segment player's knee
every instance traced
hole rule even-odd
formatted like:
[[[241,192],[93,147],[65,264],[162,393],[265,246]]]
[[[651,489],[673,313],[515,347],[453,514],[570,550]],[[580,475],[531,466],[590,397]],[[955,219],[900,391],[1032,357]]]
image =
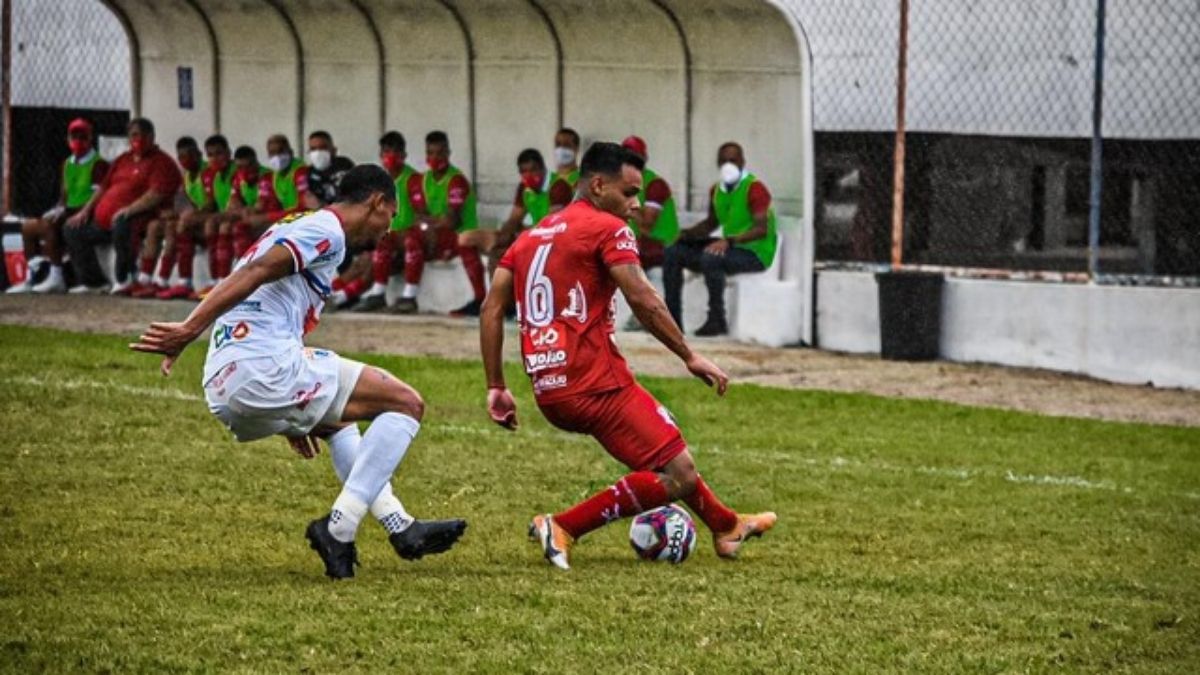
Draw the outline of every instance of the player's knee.
[[[397,381],[389,397],[389,405],[390,411],[405,414],[419,421],[423,418],[426,404],[418,391],[406,384]]]
[[[719,272],[722,270],[723,260],[721,256],[715,255],[705,252],[701,257],[700,263],[701,271],[705,273],[714,272]]]

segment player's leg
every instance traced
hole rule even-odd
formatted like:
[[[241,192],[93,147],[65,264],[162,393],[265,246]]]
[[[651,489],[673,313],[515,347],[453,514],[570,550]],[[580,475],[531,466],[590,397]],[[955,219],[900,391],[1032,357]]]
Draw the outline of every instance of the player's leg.
[[[386,291],[391,275],[399,238],[397,232],[390,229],[379,236],[371,255],[371,284],[369,289],[362,293],[358,303],[354,305],[352,311],[361,312],[369,312],[381,309],[386,306]]]
[[[42,238],[45,227],[45,219],[27,219],[22,222],[21,231],[24,255],[27,266],[27,275],[23,281],[8,288],[6,294],[23,294],[32,292],[35,286],[34,281],[34,275],[37,268],[43,263],[43,259],[40,255]]]
[[[155,264],[159,259],[165,232],[174,226],[174,214],[163,213],[158,217],[148,222],[142,243],[139,260],[138,286],[130,292],[131,297],[144,298],[154,297],[162,288],[157,277],[153,275]]]
[[[731,247],[722,256],[703,252],[700,259],[700,271],[703,273],[708,294],[708,315],[704,325],[695,331],[696,336],[713,336],[726,334],[728,330],[724,297],[727,275],[764,270],[761,262],[754,253],[746,249]]]
[[[42,249],[43,254],[49,261],[49,271],[46,277],[39,285],[34,288],[34,292],[43,293],[58,293],[65,292],[67,288],[63,270],[63,229],[67,219],[76,213],[79,209],[67,209],[59,208],[53,210],[44,216],[42,220],[44,227],[41,233]]]
[[[685,269],[698,270],[703,250],[709,240],[690,241],[681,239],[664,251],[663,270],[664,300],[670,313],[678,325],[682,328],[682,301],[683,273]]]
[[[195,242],[195,232],[205,226],[208,217],[203,214],[193,212],[182,217],[173,225],[173,240],[174,256],[178,266],[178,277],[176,283],[162,290],[156,297],[164,300],[187,299],[193,294],[192,280],[194,268]],[[169,269],[164,278],[169,278]]]
[[[396,312],[404,314],[411,314],[416,313],[418,309],[417,298],[425,264],[426,256],[424,234],[420,227],[414,226],[406,230],[404,237],[404,274],[405,284],[400,297],[396,305]]]
[[[234,227],[237,220],[233,219],[223,219],[217,222],[215,237],[213,241],[213,249],[209,253],[214,256],[216,264],[213,277],[214,283],[218,283],[230,274],[234,257],[233,238]]]
[[[479,316],[483,300],[486,294],[485,270],[480,252],[480,243],[484,243],[485,236],[478,230],[473,230],[456,235],[455,252],[461,259],[467,276],[472,288],[473,299],[461,307],[451,312],[451,316]]]
[[[330,304],[336,309],[351,307],[353,311],[359,311],[359,300],[370,287],[373,272],[374,256],[374,251],[363,251],[349,259],[348,264],[344,264],[344,269],[332,283],[333,292],[327,300],[327,308]]]

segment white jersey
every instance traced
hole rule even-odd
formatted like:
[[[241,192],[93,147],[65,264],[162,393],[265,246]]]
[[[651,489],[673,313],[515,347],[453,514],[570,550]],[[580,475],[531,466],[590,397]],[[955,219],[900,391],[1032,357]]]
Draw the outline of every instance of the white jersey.
[[[212,331],[204,372],[204,383],[208,381],[229,363],[243,359],[270,356],[281,356],[303,349],[303,336],[316,327],[326,298],[331,292],[331,285],[346,254],[344,233],[339,217],[329,209],[292,215],[275,223],[237,262],[237,269],[263,256],[275,246],[282,246],[293,255],[295,269],[293,274],[261,286],[242,302],[217,319]]]

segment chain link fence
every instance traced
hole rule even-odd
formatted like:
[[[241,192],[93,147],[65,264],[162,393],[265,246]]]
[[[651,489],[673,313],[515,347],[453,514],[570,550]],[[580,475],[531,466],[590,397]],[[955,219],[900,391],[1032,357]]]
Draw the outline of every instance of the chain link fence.
[[[1093,111],[1099,1],[910,0],[908,38],[903,263],[1014,271],[1086,272],[1088,268]],[[1096,271],[1109,278],[1200,275],[1200,6],[1193,0],[1165,0],[1153,3],[1108,2],[1105,23],[1100,221]],[[818,177],[817,254],[820,261],[886,263],[891,255],[900,2],[794,2],[813,44]]]

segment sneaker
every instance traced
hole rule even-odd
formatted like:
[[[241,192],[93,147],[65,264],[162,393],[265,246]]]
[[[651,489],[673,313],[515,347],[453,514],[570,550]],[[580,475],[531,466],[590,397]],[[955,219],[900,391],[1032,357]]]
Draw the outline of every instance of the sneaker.
[[[368,295],[361,296],[359,300],[350,309],[351,312],[359,313],[374,312],[386,307],[386,296],[382,294]]]
[[[161,290],[157,293],[156,297],[161,300],[178,300],[189,299],[193,292],[190,286],[184,285],[176,285]]]
[[[32,288],[32,292],[40,294],[59,293],[65,293],[67,289],[61,270],[57,273],[51,272],[43,281]]]
[[[332,579],[346,579],[354,577],[354,566],[358,564],[356,546],[354,542],[344,543],[339,541],[333,537],[328,528],[330,518],[328,515],[309,523],[305,535],[309,542],[311,547],[321,558],[325,565],[325,574]]]
[[[569,551],[575,540],[567,532],[554,522],[549,514],[535,516],[529,527],[529,539],[541,544],[546,560],[557,567],[564,570],[570,570],[568,559]]]
[[[110,288],[107,284],[103,284],[92,286],[84,284],[81,284],[70,288],[67,292],[73,295],[96,294],[104,294],[109,292]]]
[[[389,541],[399,556],[406,560],[417,560],[426,555],[438,554],[449,550],[465,531],[467,524],[464,519],[430,521],[414,520],[410,526],[401,532],[389,535]]]
[[[400,298],[397,302],[393,309],[394,312],[400,314],[416,314],[418,311],[418,304],[416,298]]]
[[[32,276],[28,276],[23,282],[10,286],[4,293],[11,295],[26,294],[33,292]]]
[[[130,297],[136,298],[147,299],[156,298],[159,293],[164,290],[160,285],[153,284],[135,284],[135,287],[129,292]]]
[[[774,526],[777,520],[777,516],[773,511],[750,515],[738,515],[737,524],[731,531],[718,535],[714,535],[714,546],[717,556],[724,558],[735,558],[742,543],[751,537],[759,537]]]
[[[450,312],[450,316],[457,317],[477,317],[480,315],[481,305],[481,300],[476,299],[467,303],[461,307]]]
[[[726,335],[728,331],[727,323],[723,320],[715,320],[710,317],[703,325],[694,332],[694,335],[698,337],[712,337]]]
[[[120,296],[131,296],[133,292],[139,289],[142,285],[135,281],[116,282],[109,291],[109,295]]]

